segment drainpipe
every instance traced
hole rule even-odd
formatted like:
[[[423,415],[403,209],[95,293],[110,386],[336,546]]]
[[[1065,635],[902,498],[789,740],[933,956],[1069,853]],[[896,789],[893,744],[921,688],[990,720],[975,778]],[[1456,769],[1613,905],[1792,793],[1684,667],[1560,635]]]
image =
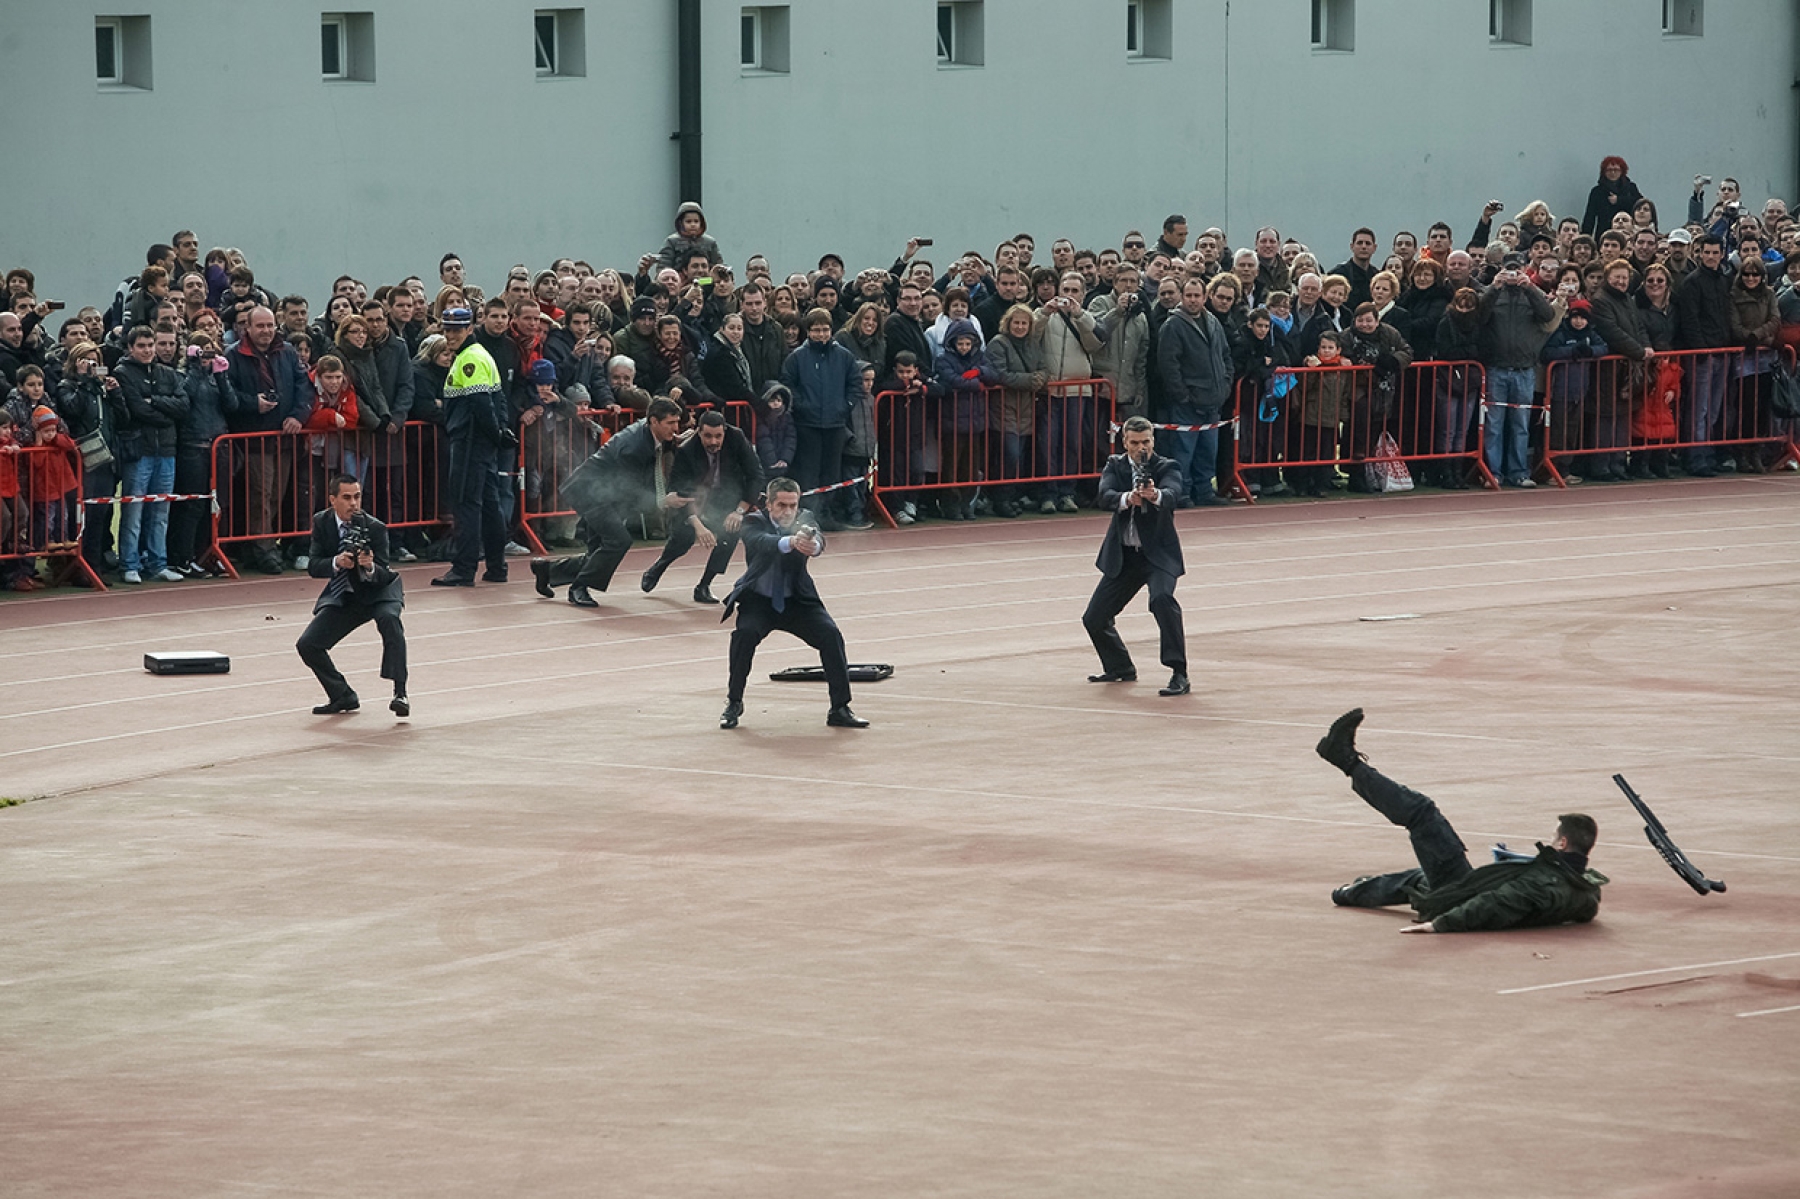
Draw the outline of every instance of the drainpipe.
[[[678,0],[677,58],[678,128],[672,139],[679,143],[679,201],[702,203],[701,111],[701,0]]]

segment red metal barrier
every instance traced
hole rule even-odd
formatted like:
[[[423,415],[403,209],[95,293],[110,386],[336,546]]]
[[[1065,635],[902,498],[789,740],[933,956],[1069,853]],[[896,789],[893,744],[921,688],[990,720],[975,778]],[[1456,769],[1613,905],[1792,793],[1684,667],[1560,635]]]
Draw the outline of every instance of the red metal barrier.
[[[1776,469],[1789,459],[1800,460],[1793,422],[1777,419],[1771,410],[1772,371],[1782,355],[1791,370],[1795,353],[1791,346],[1748,353],[1741,349],[1662,351],[1640,364],[1619,356],[1550,362],[1546,374],[1546,399],[1549,409],[1543,464],[1548,479],[1562,487],[1586,477],[1609,478],[1633,469],[1641,475],[1652,461],[1657,472],[1666,474],[1671,451],[1718,447],[1743,447],[1739,465],[1750,471]]]
[[[231,433],[217,438],[211,449],[214,508],[209,557],[237,577],[224,548],[233,543],[258,543],[261,550],[271,553],[279,539],[309,537],[313,516],[327,504],[329,476],[339,473],[354,474],[363,484],[365,508],[392,529],[431,527],[449,520],[441,499],[449,452],[440,427],[427,421],[407,422],[397,434],[358,429],[326,433]]]
[[[979,393],[958,395],[888,392],[876,395],[875,420],[879,450],[874,502],[883,524],[895,526],[889,503],[908,494],[940,493],[949,505],[968,503],[962,492],[983,488],[998,494],[1002,503],[1015,503],[1044,485],[1098,478],[1111,451],[1110,427],[1114,419],[1114,390],[1109,379],[1091,378],[1054,381],[1027,403],[1020,394],[995,386],[983,387]]]
[[[537,554],[548,553],[539,529],[531,523],[555,519],[573,520],[579,514],[563,504],[560,495],[561,480],[594,453],[609,437],[642,417],[642,413],[626,409],[587,409],[578,414],[577,419],[544,429],[541,422],[525,428],[520,440],[518,464],[521,525],[528,544]],[[728,422],[741,429],[754,446],[758,430],[755,406],[743,401],[731,401],[722,408]],[[719,405],[701,404],[694,407],[695,412]]]
[[[78,452],[63,445],[0,446],[0,586],[20,590],[37,589],[35,558],[49,558],[51,566],[50,586],[60,585],[78,573],[94,588],[104,590],[104,584],[80,553],[86,514],[82,494],[82,463]]]
[[[1236,391],[1237,426],[1230,469],[1232,490],[1249,497],[1251,483],[1264,491],[1280,480],[1300,494],[1324,494],[1339,467],[1352,474],[1353,489],[1360,489],[1354,470],[1369,460],[1383,433],[1394,438],[1400,457],[1413,464],[1438,464],[1458,484],[1473,470],[1492,483],[1482,459],[1478,414],[1486,376],[1479,362],[1418,362],[1384,381],[1370,366],[1304,367],[1283,369],[1264,381],[1241,380]],[[1226,492],[1226,479],[1219,479],[1219,491]]]

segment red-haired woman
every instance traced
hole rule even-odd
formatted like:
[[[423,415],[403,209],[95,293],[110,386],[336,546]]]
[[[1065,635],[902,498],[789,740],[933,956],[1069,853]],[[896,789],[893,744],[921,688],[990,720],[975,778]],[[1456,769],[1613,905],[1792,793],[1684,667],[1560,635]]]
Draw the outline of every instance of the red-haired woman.
[[[1581,228],[1581,232],[1597,237],[1611,227],[1614,215],[1620,213],[1631,215],[1642,196],[1637,186],[1628,176],[1628,165],[1623,158],[1612,154],[1602,160],[1598,182],[1591,190]]]

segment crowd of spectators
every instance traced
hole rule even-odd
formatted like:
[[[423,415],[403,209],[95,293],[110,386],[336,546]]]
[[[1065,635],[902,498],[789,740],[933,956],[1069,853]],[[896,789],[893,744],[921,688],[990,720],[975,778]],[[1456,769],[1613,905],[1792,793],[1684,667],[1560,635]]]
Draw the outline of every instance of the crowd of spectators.
[[[1292,387],[1294,367],[1367,367],[1379,381],[1423,363],[1478,362],[1485,370],[1487,463],[1503,486],[1532,487],[1531,416],[1548,404],[1578,411],[1597,375],[1546,364],[1618,358],[1644,369],[1666,350],[1732,350],[1717,368],[1695,359],[1679,387],[1683,430],[1657,428],[1661,440],[1709,441],[1741,387],[1800,341],[1800,228],[1779,198],[1747,208],[1734,180],[1696,178],[1683,223],[1667,225],[1617,157],[1605,158],[1582,215],[1558,217],[1537,200],[1509,219],[1490,201],[1462,239],[1443,221],[1392,234],[1385,256],[1373,229],[1355,230],[1345,258],[1267,226],[1233,250],[1225,232],[1172,215],[1097,251],[1021,232],[938,263],[917,237],[891,263],[850,271],[836,252],[781,277],[760,253],[731,268],[697,204],[681,205],[665,243],[623,271],[564,256],[537,270],[516,265],[491,295],[468,280],[457,253],[443,254],[435,275],[372,285],[346,273],[323,300],[267,288],[238,249],[201,250],[191,230],[154,245],[114,295],[72,312],[40,298],[29,267],[8,270],[0,343],[0,556],[73,538],[76,495],[200,497],[88,508],[82,556],[126,583],[203,577],[222,568],[209,560],[215,440],[227,433],[285,434],[282,452],[226,456],[216,485],[237,531],[258,535],[232,541],[239,564],[275,573],[294,566],[291,515],[313,507],[312,481],[339,470],[364,479],[376,516],[420,525],[399,542],[402,561],[431,552],[431,428],[442,425],[449,351],[438,325],[446,309],[468,307],[502,375],[523,450],[519,493],[536,512],[551,507],[557,473],[660,396],[747,413],[762,465],[811,489],[862,476],[879,459],[884,499],[901,522],[1076,511],[1105,451],[1109,422],[1139,415],[1177,426],[1161,443],[1182,464],[1190,505],[1226,504],[1218,435],[1246,379],[1257,383],[1258,408],[1284,420],[1290,459],[1296,433],[1320,439],[1339,464],[1281,466],[1279,449],[1246,477],[1261,495],[1369,488],[1363,471],[1337,467],[1372,451],[1330,386]],[[1771,467],[1780,459],[1747,446],[1656,452],[1634,426],[1633,449],[1622,436],[1580,462],[1591,480]],[[868,489],[858,485],[814,498],[822,525],[868,526]],[[1460,454],[1477,443],[1472,402],[1410,451]],[[43,584],[31,557],[0,557],[0,586],[30,590]],[[1422,483],[1467,487],[1467,461],[1427,459]],[[23,446],[61,447],[21,474]],[[513,554],[529,540],[514,511]]]

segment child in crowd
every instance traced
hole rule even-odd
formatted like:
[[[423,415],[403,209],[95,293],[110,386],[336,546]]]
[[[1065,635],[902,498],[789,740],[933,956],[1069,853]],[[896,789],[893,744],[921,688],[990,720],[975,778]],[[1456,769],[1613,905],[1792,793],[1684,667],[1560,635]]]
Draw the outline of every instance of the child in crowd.
[[[15,436],[16,425],[10,406],[0,406],[0,556],[17,553],[24,546],[25,510],[20,495],[19,464],[20,446]],[[25,591],[38,590],[31,559],[8,559],[0,557],[0,589]]]
[[[327,479],[340,472],[362,480],[367,465],[359,451],[356,431],[359,418],[357,397],[342,360],[335,355],[327,354],[320,357],[311,376],[316,394],[316,404],[304,427],[315,434],[310,439],[312,466],[308,479],[312,494],[324,493]],[[312,511],[309,499],[299,510]],[[297,477],[296,488],[302,485]]]
[[[302,369],[310,371],[312,364],[312,356],[313,344],[311,339],[305,332],[289,333],[285,340],[293,347],[298,357]]]
[[[790,396],[786,387],[778,383],[771,383],[765,391],[763,398],[763,411],[757,422],[756,448],[764,468],[770,478],[787,474],[796,451],[797,443],[797,431],[788,408]]]
[[[46,452],[31,454],[27,484],[20,489],[29,492],[32,545],[43,548],[70,542],[76,537],[77,521],[75,507],[78,497],[78,477],[79,451],[54,411],[45,404],[35,408],[32,416],[33,446]]]
[[[861,391],[853,402],[848,422],[849,434],[841,459],[845,478],[865,478],[876,451],[875,406],[874,391],[876,368],[870,363],[860,362]],[[851,529],[864,529],[872,527],[867,515],[869,485],[865,482],[845,490],[846,499],[843,505],[846,526]]]
[[[1290,423],[1290,442],[1287,455],[1288,460],[1310,461],[1335,458],[1342,422],[1347,414],[1352,371],[1329,370],[1300,377],[1298,410],[1299,420]],[[1331,465],[1289,466],[1287,473],[1290,485],[1301,495],[1320,497],[1330,494],[1335,471]],[[1307,367],[1343,368],[1342,345],[1348,335],[1328,329],[1320,333],[1317,352],[1304,360]]]

